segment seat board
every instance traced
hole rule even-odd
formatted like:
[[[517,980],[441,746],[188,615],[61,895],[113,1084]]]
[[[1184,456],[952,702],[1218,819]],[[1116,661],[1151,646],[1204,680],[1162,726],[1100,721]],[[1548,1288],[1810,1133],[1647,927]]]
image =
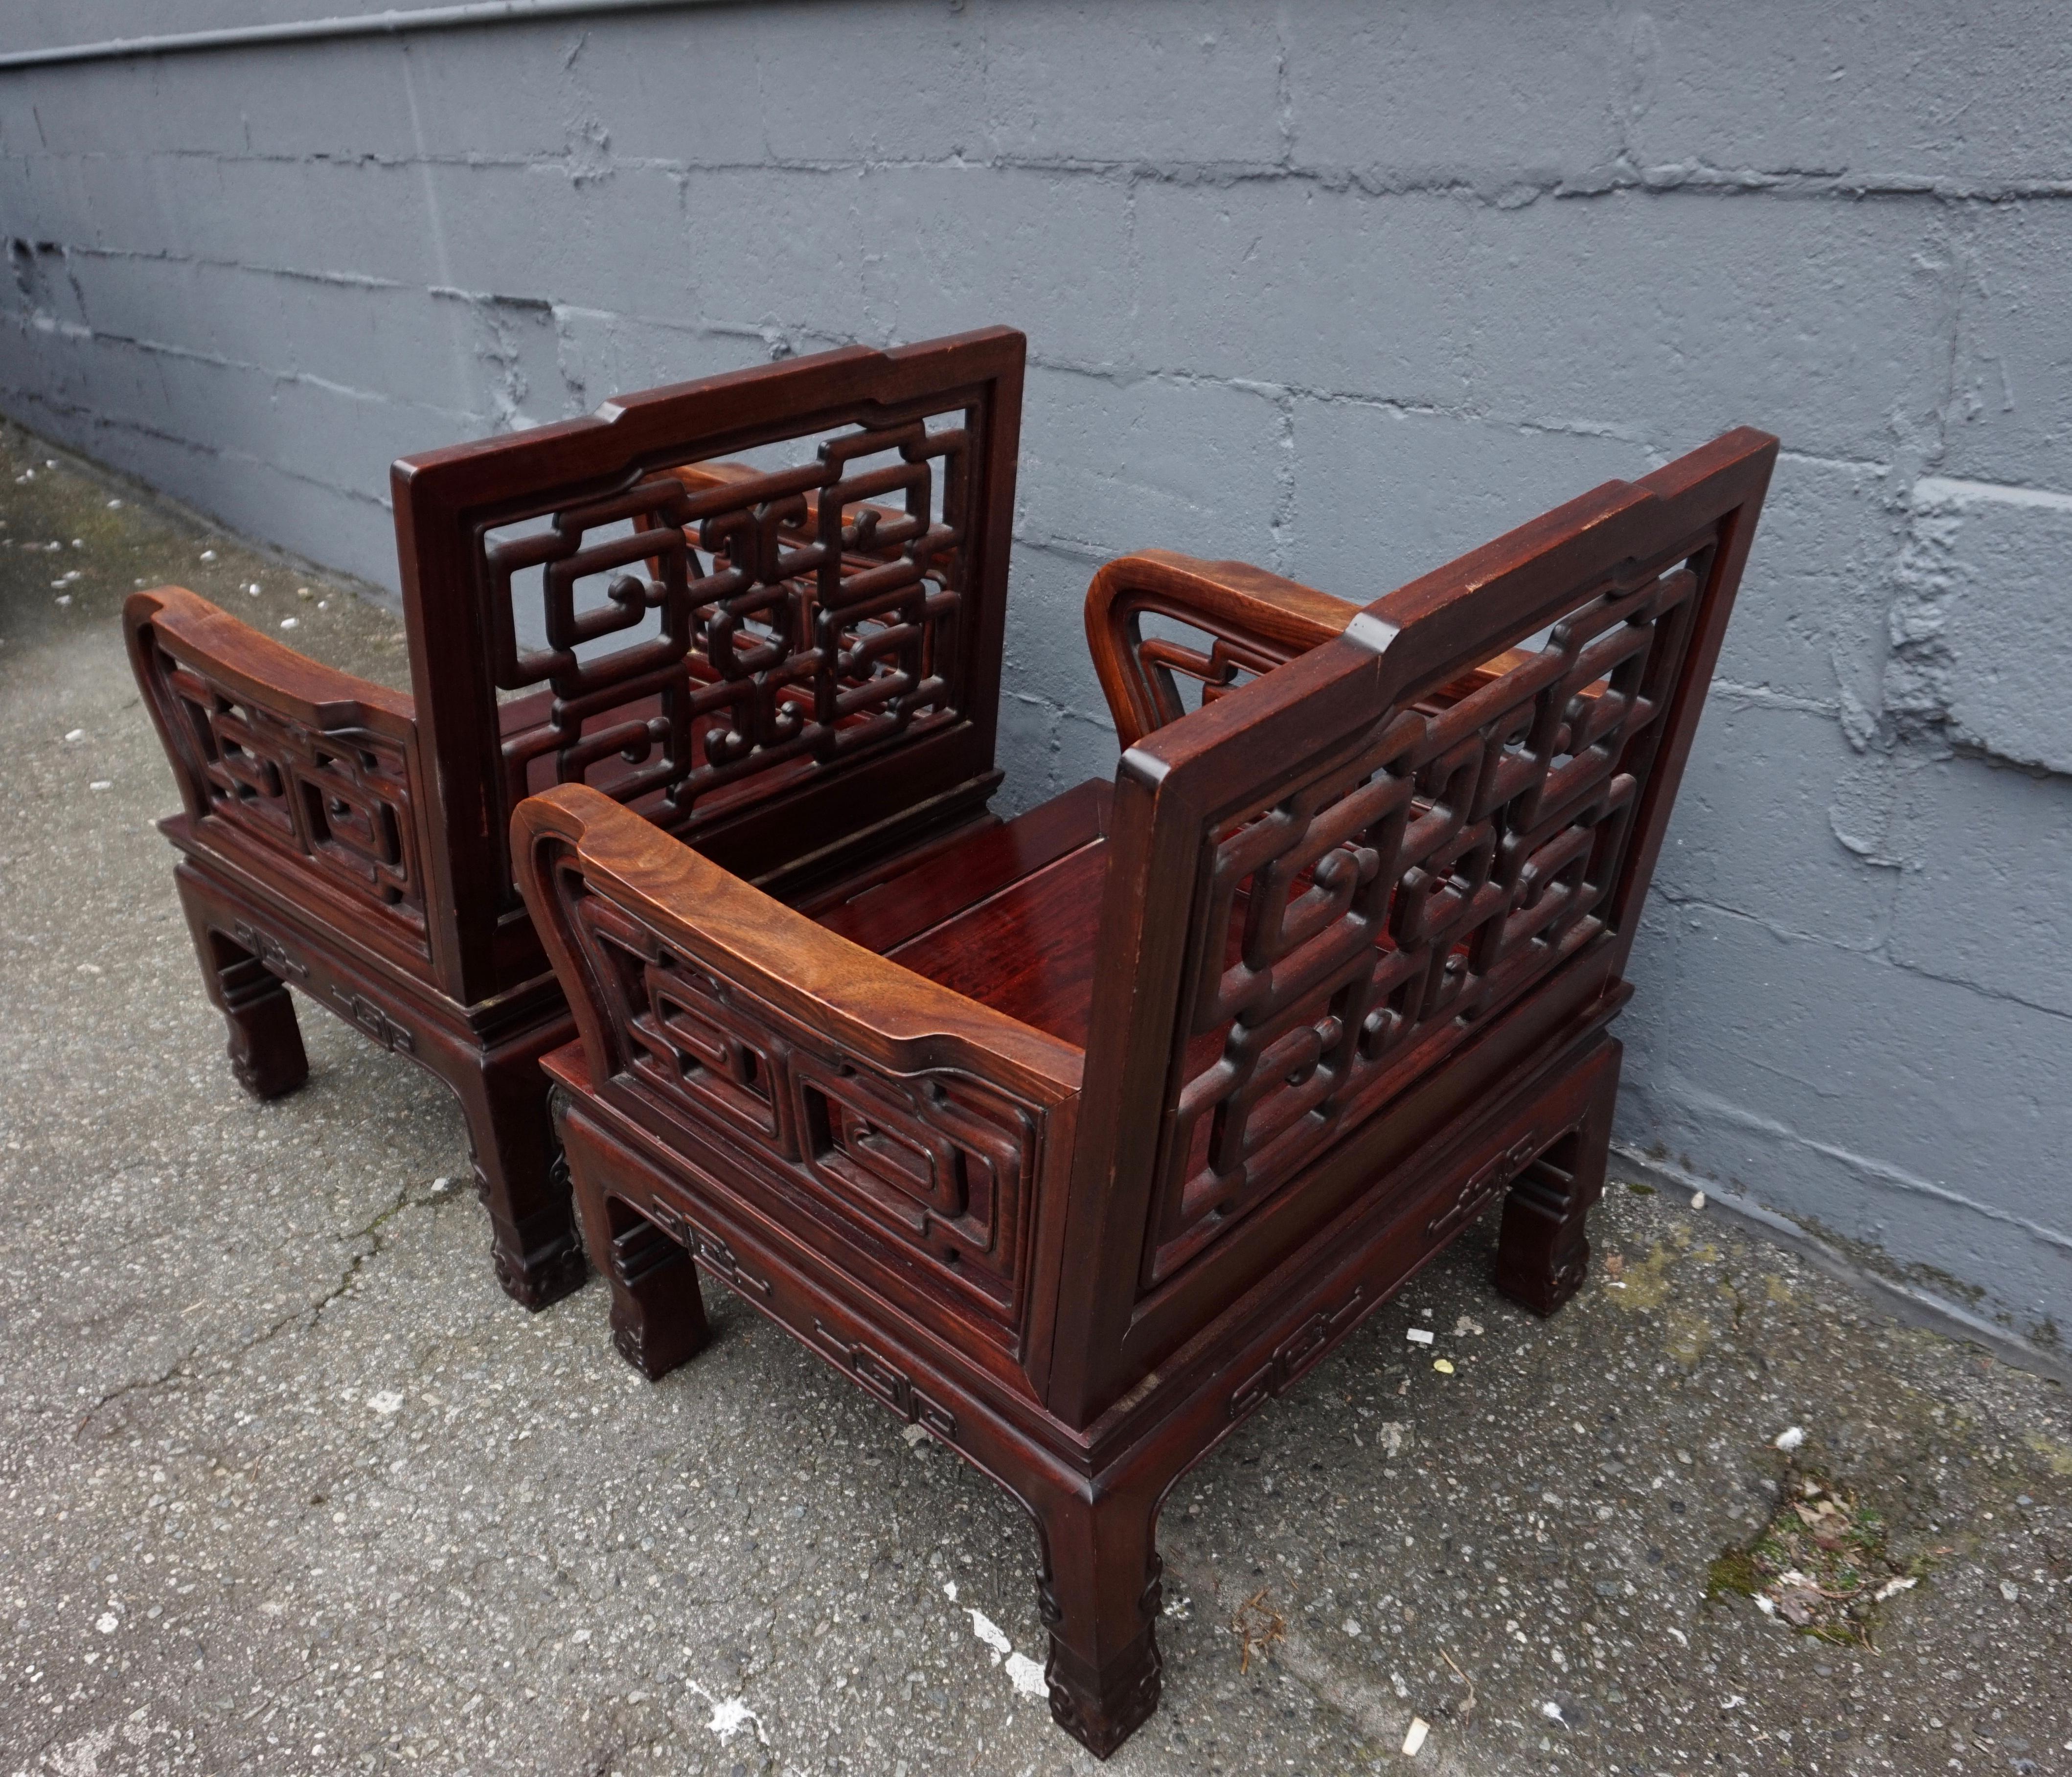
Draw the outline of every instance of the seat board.
[[[886,953],[915,972],[1079,1048],[1085,1047],[1090,1025],[1096,944],[1107,862],[1105,839],[1097,837],[1005,890]]]
[[[954,840],[915,866],[814,915],[823,927],[903,965],[915,973],[1064,1040],[1083,1047],[1090,1018],[1093,958],[1106,859],[1104,835],[1111,793],[1108,784],[1092,779],[1010,821]]]

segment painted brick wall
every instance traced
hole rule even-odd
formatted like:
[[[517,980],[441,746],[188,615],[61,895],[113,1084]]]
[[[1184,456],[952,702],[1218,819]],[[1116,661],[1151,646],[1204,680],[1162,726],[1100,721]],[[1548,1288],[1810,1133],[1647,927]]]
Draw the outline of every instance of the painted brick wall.
[[[1147,543],[1246,557],[1361,600],[1608,476],[1635,475],[1738,421],[1777,430],[1786,450],[1637,956],[1622,1133],[1671,1162],[1882,1255],[1885,1264],[2045,1340],[2072,1317],[2072,35],[2055,3],[1465,3],[803,0],[0,73],[0,218],[13,262],[0,302],[0,406],[289,549],[393,585],[384,467],[399,452],[588,409],[613,392],[853,339],[884,343],[1005,320],[1031,338],[1005,753],[1017,806],[1113,765],[1114,745],[1079,640],[1077,599],[1097,560]],[[277,0],[38,3],[0,23],[0,49],[354,9]]]

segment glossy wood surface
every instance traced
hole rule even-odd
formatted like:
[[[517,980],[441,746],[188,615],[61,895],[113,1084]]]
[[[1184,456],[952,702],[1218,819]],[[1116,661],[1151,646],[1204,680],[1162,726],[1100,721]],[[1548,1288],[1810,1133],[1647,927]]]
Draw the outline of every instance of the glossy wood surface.
[[[520,885],[576,1010],[581,1039],[547,1058],[586,1240],[611,1281],[619,1348],[651,1376],[686,1359],[705,1337],[697,1271],[718,1277],[900,1417],[959,1451],[1018,1499],[1038,1529],[1054,1717],[1104,1757],[1153,1713],[1159,1694],[1157,1511],[1173,1482],[1240,1422],[1289,1388],[1478,1216],[1501,1206],[1497,1285],[1540,1314],[1557,1310],[1585,1275],[1587,1211],[1601,1191],[1621,1055],[1606,1029],[1630,993],[1622,971],[1768,482],[1777,441],[1741,430],[1634,483],[1612,482],[1363,609],[1244,566],[1155,553],[1110,563],[1088,594],[1087,637],[1125,749],[1113,786],[1084,786],[994,830],[964,836],[803,916],[587,789],[563,786],[519,806],[512,837]]]

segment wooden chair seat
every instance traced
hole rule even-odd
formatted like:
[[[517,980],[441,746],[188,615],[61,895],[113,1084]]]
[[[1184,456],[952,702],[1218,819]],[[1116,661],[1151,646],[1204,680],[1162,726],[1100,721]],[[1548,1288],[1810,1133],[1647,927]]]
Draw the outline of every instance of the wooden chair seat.
[[[564,785],[520,804],[512,833],[519,879],[580,1033],[546,1059],[589,1249],[610,1281],[618,1348],[652,1378],[693,1356],[707,1337],[697,1271],[718,1277],[899,1417],[957,1451],[1013,1495],[1037,1526],[1053,1717],[1102,1757],[1149,1717],[1160,1696],[1158,1513],[1174,1481],[1236,1425],[1289,1388],[1485,1211],[1500,1209],[1495,1285],[1540,1314],[1552,1313],[1581,1285],[1612,1129],[1629,951],[1766,487],[1777,440],[1743,430],[1632,483],[1613,483],[1363,608],[1240,565],[1150,553],[1108,564],[1088,591],[1088,640],[1124,748],[1112,786],[1084,785],[991,831],[948,840],[810,908],[787,907],[588,788]]]
[[[814,914],[822,927],[992,1008],[1075,1046],[1084,1046],[1090,1014],[1093,948],[1105,860],[1104,826],[1111,792],[1108,784],[1092,779],[996,828],[963,836],[931,858],[857,895]]]

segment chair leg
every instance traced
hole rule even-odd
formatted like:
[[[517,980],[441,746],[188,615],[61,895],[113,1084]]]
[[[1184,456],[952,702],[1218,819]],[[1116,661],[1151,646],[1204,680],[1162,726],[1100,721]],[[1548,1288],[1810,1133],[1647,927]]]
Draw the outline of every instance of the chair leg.
[[[695,1263],[684,1248],[653,1224],[628,1211],[625,1226],[613,1236],[605,1267],[613,1297],[610,1323],[615,1345],[623,1356],[651,1381],[658,1380],[701,1351],[709,1340],[709,1331]]]
[[[612,1197],[586,1163],[581,1138],[570,1141],[566,1096],[557,1088],[551,1100],[554,1125],[562,1141],[578,1216],[590,1254],[607,1279],[612,1298],[610,1322],[615,1348],[651,1381],[658,1380],[701,1351],[710,1337],[696,1266],[689,1252],[622,1200]]]
[[[228,1053],[236,1079],[247,1093],[263,1101],[291,1092],[306,1081],[308,1063],[290,990],[259,956],[212,925],[205,908],[179,883],[209,1000],[224,1014],[228,1031]]]
[[[504,1290],[528,1310],[540,1310],[580,1287],[587,1277],[587,1263],[574,1228],[567,1171],[548,1117],[546,1078],[531,1054],[483,1058],[479,1066],[463,1065],[448,1079],[462,1105],[469,1133],[476,1188],[491,1215],[495,1273]]]
[[[1602,1195],[1619,1072],[1616,1055],[1602,1068],[1584,1121],[1524,1169],[1511,1187],[1505,1200],[1497,1253],[1494,1282],[1499,1292],[1544,1317],[1554,1314],[1577,1292],[1586,1275],[1590,1252],[1586,1230],[1587,1214]]]
[[[1161,1693],[1162,1662],[1154,1628],[1160,1610],[1161,1564],[1155,1547],[1157,1506],[1139,1494],[1112,1494],[1091,1500],[1076,1495],[1062,1495],[1044,1509],[1042,1533],[1046,1571],[1039,1584],[1039,1607],[1051,1637],[1046,1673],[1052,1714],[1057,1723],[1102,1759],[1109,1757],[1157,1709]]]

